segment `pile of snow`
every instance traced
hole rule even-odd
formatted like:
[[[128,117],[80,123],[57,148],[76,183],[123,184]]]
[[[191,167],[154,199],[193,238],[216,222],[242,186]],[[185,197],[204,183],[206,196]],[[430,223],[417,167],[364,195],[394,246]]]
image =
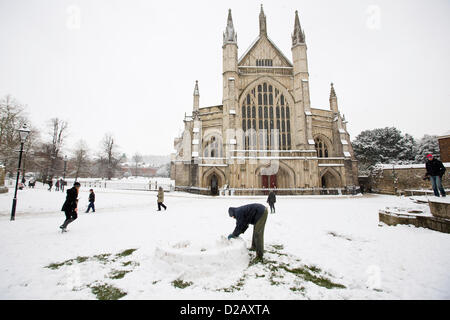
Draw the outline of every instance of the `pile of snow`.
[[[155,262],[163,262],[164,266],[162,269],[177,274],[179,279],[188,280],[198,280],[207,277],[220,277],[220,274],[226,275],[230,273],[240,273],[248,266],[249,260],[249,256],[245,241],[241,238],[238,238],[229,240],[223,236],[214,243],[206,243],[185,241],[157,246],[155,250]]]

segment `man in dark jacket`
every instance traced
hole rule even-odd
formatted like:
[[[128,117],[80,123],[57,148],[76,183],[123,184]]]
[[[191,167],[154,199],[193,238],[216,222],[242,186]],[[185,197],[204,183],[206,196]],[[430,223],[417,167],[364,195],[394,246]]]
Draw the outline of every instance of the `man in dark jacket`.
[[[432,186],[435,196],[439,197],[439,190],[443,198],[446,194],[444,188],[442,184],[442,178],[446,170],[442,162],[434,158],[432,154],[428,154],[427,157],[426,168],[426,172],[425,179],[430,178],[431,180]]]
[[[94,206],[95,198],[95,194],[93,190],[94,189],[90,189],[89,199],[89,203],[86,213],[88,213],[92,207],[92,211],[95,212],[95,204]]]
[[[264,205],[260,204],[254,203],[235,208],[231,206],[228,211],[230,216],[236,219],[236,226],[232,234],[228,235],[228,239],[235,238],[246,231],[250,223],[254,225],[251,250],[256,250],[257,256],[258,259],[262,259],[264,251],[264,233],[265,225],[268,213],[267,209]]]
[[[271,190],[269,193],[267,200],[268,205],[269,204],[271,211],[271,213],[275,213],[275,209],[274,205],[276,201],[276,196],[274,192],[274,191]]]
[[[77,219],[77,214],[78,210],[77,207],[78,201],[77,197],[79,192],[80,184],[79,182],[75,182],[73,187],[72,188],[67,190],[67,194],[66,199],[61,210],[61,211],[65,212],[66,218],[65,222],[60,227],[62,230],[62,232],[66,232],[67,225]]]

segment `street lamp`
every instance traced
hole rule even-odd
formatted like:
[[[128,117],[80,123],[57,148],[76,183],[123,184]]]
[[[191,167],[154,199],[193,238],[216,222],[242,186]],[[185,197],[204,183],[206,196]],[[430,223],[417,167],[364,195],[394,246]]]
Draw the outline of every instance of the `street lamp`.
[[[17,192],[18,184],[20,173],[21,162],[24,144],[30,132],[25,123],[22,128],[18,130],[21,142],[21,145],[19,153],[19,161],[18,165],[16,181],[15,190],[12,207],[11,216],[11,221],[15,221],[15,215],[17,199]]]
[[[64,158],[64,170],[63,175],[62,188],[62,192],[64,192],[65,178],[66,174],[67,160],[67,155],[65,155]]]

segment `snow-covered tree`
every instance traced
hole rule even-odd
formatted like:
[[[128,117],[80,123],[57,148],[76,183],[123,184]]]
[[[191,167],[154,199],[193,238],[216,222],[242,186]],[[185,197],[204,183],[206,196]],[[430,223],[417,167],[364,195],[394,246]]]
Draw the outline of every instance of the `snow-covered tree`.
[[[367,169],[377,163],[409,163],[414,162],[416,145],[414,138],[408,134],[403,135],[400,130],[394,127],[387,127],[385,128],[379,128],[371,130],[365,130],[358,135],[352,143],[356,158],[360,161],[360,166]]]
[[[424,135],[417,143],[415,150],[415,161],[420,163],[425,161],[425,159],[426,155],[430,153],[434,155],[436,157],[440,157],[440,151],[437,136],[433,135]]]

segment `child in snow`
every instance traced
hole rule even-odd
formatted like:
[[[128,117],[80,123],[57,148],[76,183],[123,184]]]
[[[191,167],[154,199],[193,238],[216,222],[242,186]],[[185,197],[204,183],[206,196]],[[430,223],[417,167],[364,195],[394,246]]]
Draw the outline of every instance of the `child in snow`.
[[[163,204],[164,200],[164,191],[162,187],[160,186],[158,190],[157,200],[158,206],[158,210],[156,211],[161,211],[161,205],[166,211],[167,207]]]
[[[89,199],[89,203],[86,213],[88,213],[92,207],[92,211],[95,212],[95,204],[94,206],[95,198],[95,194],[93,190],[94,189],[90,189]]]
[[[77,219],[77,214],[78,210],[77,207],[78,201],[77,197],[79,192],[80,184],[79,182],[75,182],[73,187],[72,188],[67,190],[67,194],[66,199],[61,210],[61,211],[65,212],[66,218],[65,222],[60,227],[62,230],[62,232],[66,232],[67,225]]]
[[[235,238],[246,231],[250,223],[254,225],[253,231],[252,244],[250,250],[256,250],[257,260],[262,260],[264,251],[264,234],[265,224],[267,219],[268,211],[267,207],[261,204],[254,203],[235,208],[231,206],[228,211],[230,216],[236,220],[236,226],[232,234],[228,235],[228,239]]]

